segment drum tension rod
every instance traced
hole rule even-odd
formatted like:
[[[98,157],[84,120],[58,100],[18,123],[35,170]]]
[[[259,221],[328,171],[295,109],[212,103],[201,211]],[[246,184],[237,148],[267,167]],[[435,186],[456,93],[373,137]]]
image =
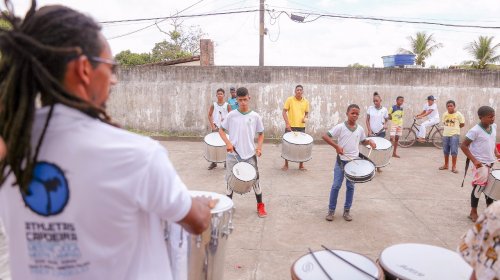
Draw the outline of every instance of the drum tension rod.
[[[378,278],[369,273],[365,271],[359,267],[350,262],[343,258],[339,255],[334,252],[326,247],[327,246],[321,245],[323,248],[338,258],[354,268],[359,271],[363,273],[373,279],[377,280]]]
[[[319,261],[316,257],[313,252],[309,247],[308,249],[311,255],[315,261],[321,269],[326,276],[327,276],[329,280],[333,280],[334,279],[330,277],[330,276],[326,271]]]

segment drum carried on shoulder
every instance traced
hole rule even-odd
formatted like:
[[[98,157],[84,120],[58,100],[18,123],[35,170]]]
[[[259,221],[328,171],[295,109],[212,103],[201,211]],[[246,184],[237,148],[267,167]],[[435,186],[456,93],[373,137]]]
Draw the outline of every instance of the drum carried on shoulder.
[[[435,246],[423,244],[405,243],[407,244],[399,244],[391,246],[383,250],[378,261],[385,274],[385,279],[390,280],[416,280],[420,279],[433,280],[451,279],[458,280],[469,280],[472,273],[472,268],[462,258],[458,253],[447,249]]]
[[[204,156],[207,161],[217,163],[221,163],[226,161],[226,154],[227,156],[226,145],[224,141],[223,141],[218,132],[212,132],[204,137],[205,147],[205,151]],[[230,138],[226,133],[226,137]]]
[[[293,132],[288,132],[283,135],[282,148],[282,152],[281,157],[289,161],[296,162],[305,162],[311,160],[312,154],[313,138],[309,135],[305,133],[301,132],[291,131]]]
[[[227,196],[211,192],[195,191],[190,191],[191,196],[208,196],[219,200],[215,208],[211,210],[211,223],[208,229],[204,231],[201,235],[193,235],[184,230],[178,223],[166,223],[164,230],[165,240],[169,254],[170,264],[173,274],[173,279],[186,280],[194,280],[203,279],[214,280],[223,279],[225,251],[227,240],[233,229],[232,219],[233,215],[233,202]]]
[[[291,271],[291,280],[327,280],[331,279],[346,280],[362,280],[383,279],[383,273],[379,266],[367,257],[363,255],[348,251],[340,250],[320,250],[322,251],[311,252],[299,258],[292,264]]]
[[[388,140],[384,138],[378,137],[368,137],[365,139],[374,141],[377,147],[373,150],[368,147],[364,145],[360,145],[360,152],[368,157],[374,163],[377,168],[385,166],[389,164],[392,156],[393,151],[393,147],[392,143]]]

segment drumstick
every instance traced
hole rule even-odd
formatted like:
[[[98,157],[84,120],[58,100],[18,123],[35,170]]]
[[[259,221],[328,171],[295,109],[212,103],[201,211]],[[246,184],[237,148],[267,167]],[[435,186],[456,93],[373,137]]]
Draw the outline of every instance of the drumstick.
[[[316,257],[313,252],[309,247],[308,249],[311,255],[320,268],[323,272],[328,278],[328,279],[333,280],[323,267],[319,261]]]
[[[377,280],[378,278],[367,272],[350,262],[343,258],[339,255],[334,252],[326,247],[327,246],[321,245],[322,247],[335,256],[346,263],[352,267],[368,276],[373,279]]]
[[[351,157],[344,154],[342,155],[346,157],[350,160],[350,161],[358,165],[360,164],[358,163],[352,158]]]
[[[367,157],[369,158],[371,153],[373,150],[373,149],[370,145],[370,150]]]

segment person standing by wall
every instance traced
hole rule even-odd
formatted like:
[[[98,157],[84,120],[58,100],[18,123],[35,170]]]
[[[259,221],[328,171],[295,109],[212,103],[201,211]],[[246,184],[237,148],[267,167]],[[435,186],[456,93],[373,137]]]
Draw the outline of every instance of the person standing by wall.
[[[285,133],[293,131],[303,132],[305,133],[306,124],[308,119],[309,109],[309,102],[303,95],[303,86],[298,84],[295,88],[295,92],[294,96],[288,97],[284,105],[282,113],[283,118],[285,122]],[[285,171],[288,170],[288,160],[285,159],[284,165],[281,169]],[[306,170],[303,162],[299,162],[299,170]]]
[[[449,164],[449,159],[450,153],[452,158],[452,162],[451,171],[454,173],[458,173],[456,166],[460,136],[460,128],[464,127],[465,123],[464,117],[460,112],[456,111],[456,106],[454,100],[449,100],[446,104],[447,108],[447,112],[443,113],[442,121],[444,125],[443,138],[444,165],[439,168],[439,170],[448,170]]]
[[[231,110],[231,106],[226,102],[224,100],[225,91],[220,87],[216,92],[217,101],[212,103],[209,110],[208,114],[208,118],[212,133],[213,132],[217,132],[221,126],[221,124]],[[213,162],[209,165],[208,170],[211,170],[217,167],[217,163]]]

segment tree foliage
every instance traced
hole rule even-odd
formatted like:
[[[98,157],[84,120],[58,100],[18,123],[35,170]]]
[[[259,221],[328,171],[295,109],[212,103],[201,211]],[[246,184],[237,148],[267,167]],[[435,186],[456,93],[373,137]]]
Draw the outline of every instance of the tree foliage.
[[[411,36],[407,38],[410,42],[410,46],[411,50],[401,48],[399,52],[406,53],[416,54],[415,64],[420,66],[425,67],[425,59],[431,56],[433,52],[444,46],[440,43],[436,43],[435,39],[433,38],[433,34],[428,35],[426,32],[417,32],[414,37]]]
[[[474,60],[467,61],[464,63],[470,65],[476,69],[486,69],[490,65],[500,61],[500,55],[496,54],[500,47],[500,43],[493,45],[493,41],[494,37],[483,36],[479,36],[477,41],[474,41],[468,44],[465,48],[474,59]]]
[[[193,26],[185,27],[182,22],[177,18],[173,18],[170,24],[172,30],[166,31],[162,30],[157,24],[159,31],[167,35],[166,39],[160,42],[156,43],[150,53],[134,53],[129,50],[123,51],[116,55],[115,58],[120,64],[129,66],[140,65],[151,63],[155,63],[163,61],[167,61],[198,55],[200,50],[200,39],[204,34],[199,26]]]

